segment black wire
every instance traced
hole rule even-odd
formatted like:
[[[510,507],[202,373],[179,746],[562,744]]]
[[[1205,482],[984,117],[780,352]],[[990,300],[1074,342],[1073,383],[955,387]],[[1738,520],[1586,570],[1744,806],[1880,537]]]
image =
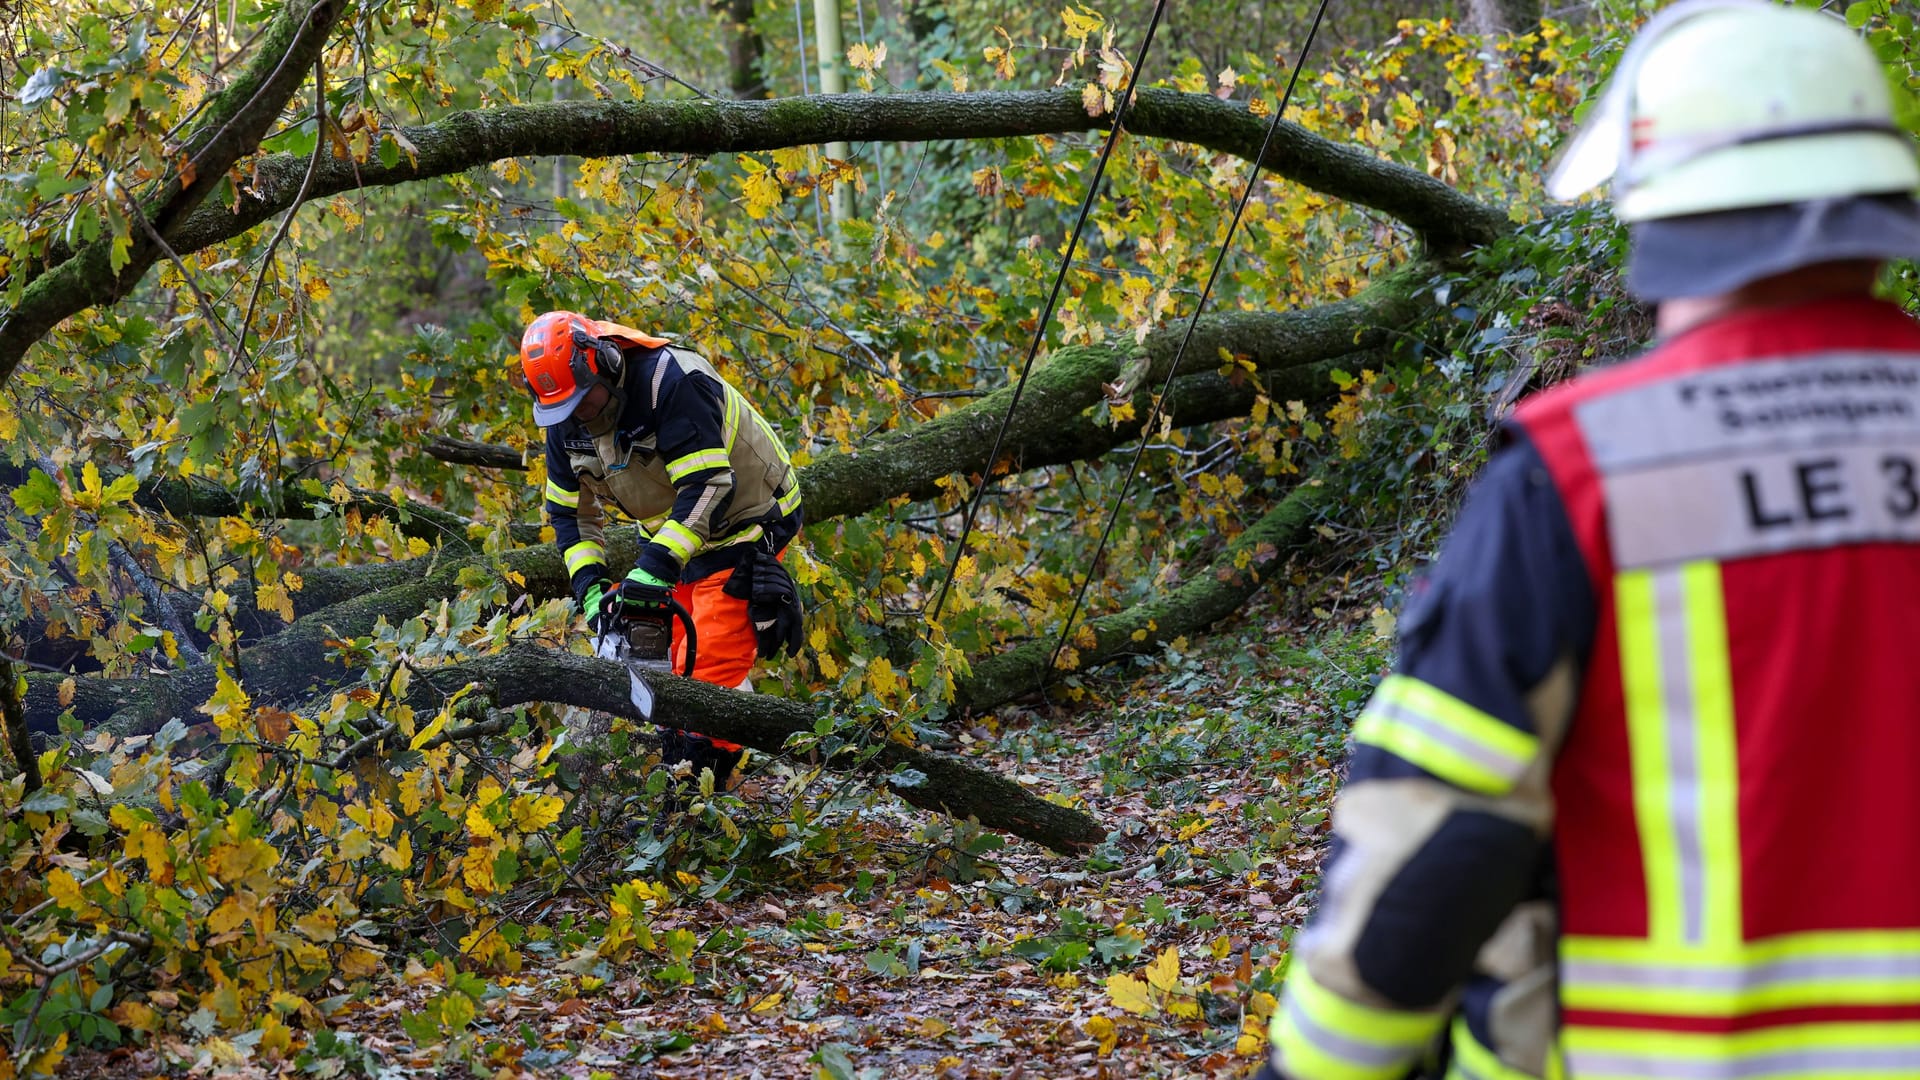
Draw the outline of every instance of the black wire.
[[[1152,432],[1157,425],[1179,367],[1212,291],[1246,206],[1256,186],[1267,151],[1288,106],[1301,69],[1306,60],[1328,5],[1328,0],[1320,0],[1316,15],[1252,166],[1247,186],[1239,200],[1198,302],[1168,370],[1162,389],[1154,404],[1118,495],[1114,500],[1100,538],[1048,663],[1040,676],[1043,682],[1050,676],[1073,630],[1073,625],[1128,493]]]
[[[992,482],[993,474],[1008,427],[1017,407],[1054,310],[1066,275],[1072,264],[1075,251],[1126,114],[1132,106],[1135,85],[1167,1],[1157,0],[1123,94],[1117,104],[1112,124],[1080,207],[1068,246],[1035,329],[1034,335],[984,468],[981,482],[968,504],[961,533],[928,622],[936,622],[942,611],[973,526],[979,505]]]

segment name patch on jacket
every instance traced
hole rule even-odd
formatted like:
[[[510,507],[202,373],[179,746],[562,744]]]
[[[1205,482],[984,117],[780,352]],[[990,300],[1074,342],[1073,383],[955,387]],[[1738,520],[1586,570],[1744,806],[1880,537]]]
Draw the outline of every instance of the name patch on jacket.
[[[1573,411],[1604,487],[1614,562],[1622,569],[1869,542],[1920,542],[1920,356],[1908,353],[1844,353],[1745,363],[1666,379],[1584,402]]]

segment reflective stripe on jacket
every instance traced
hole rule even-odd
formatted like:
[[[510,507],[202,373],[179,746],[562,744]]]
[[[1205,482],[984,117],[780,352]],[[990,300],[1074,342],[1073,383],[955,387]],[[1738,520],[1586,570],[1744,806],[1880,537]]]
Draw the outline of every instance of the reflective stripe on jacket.
[[[613,504],[638,522],[644,543],[636,564],[666,581],[678,580],[689,562],[708,550],[759,540],[771,523],[793,517],[801,505],[797,479],[783,446],[761,414],[702,357],[677,347],[629,349],[622,414],[613,431],[594,440],[574,421],[547,429],[547,511],[577,596],[605,572],[604,505]]]
[[[1468,502],[1428,586],[1402,617],[1402,658],[1356,725],[1351,778],[1339,797],[1320,910],[1298,940],[1275,1028],[1273,1070],[1290,1077],[1391,1078],[1418,1071],[1455,1077],[1815,1077],[1920,1075],[1920,664],[1912,659],[1920,570],[1920,330],[1892,305],[1847,299],[1729,316],[1672,339],[1647,356],[1530,399]]]

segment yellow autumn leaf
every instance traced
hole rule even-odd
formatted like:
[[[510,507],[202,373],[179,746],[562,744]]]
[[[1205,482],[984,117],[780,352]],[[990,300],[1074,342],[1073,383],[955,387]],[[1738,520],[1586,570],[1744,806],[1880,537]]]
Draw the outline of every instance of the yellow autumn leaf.
[[[56,867],[48,873],[46,880],[47,893],[57,905],[71,912],[78,913],[87,909],[88,905],[82,894],[77,881],[72,874],[63,868]]]
[[[1116,974],[1107,978],[1106,987],[1109,998],[1115,1006],[1135,1015],[1146,1015],[1156,1010],[1148,984],[1130,975]]]
[[[1235,1046],[1235,1055],[1245,1057],[1255,1057],[1263,1053],[1266,1047],[1266,1040],[1253,1033],[1244,1032],[1238,1036]]]
[[[1171,993],[1178,983],[1179,978],[1180,964],[1177,946],[1170,946],[1146,966],[1145,973],[1147,981],[1151,986],[1164,992]]]
[[[1118,1028],[1111,1019],[1105,1016],[1097,1015],[1088,1020],[1085,1029],[1087,1035],[1098,1043],[1098,1055],[1104,1057],[1110,1055],[1118,1042]]]
[[[410,834],[402,831],[396,844],[382,848],[380,858],[383,863],[394,869],[403,871],[409,868],[413,860],[413,854]]]
[[[512,813],[515,824],[524,832],[536,831],[557,822],[566,805],[560,797],[548,795],[522,795],[515,798]]]
[[[749,173],[743,185],[743,192],[747,211],[752,218],[764,218],[780,203],[782,196],[780,184],[772,172],[763,168]]]
[[[448,726],[452,713],[451,708],[442,708],[426,726],[418,731],[409,742],[409,750],[419,750]]]
[[[889,660],[884,657],[877,657],[869,665],[867,671],[867,681],[876,696],[884,698],[892,695],[897,687],[898,682]]]

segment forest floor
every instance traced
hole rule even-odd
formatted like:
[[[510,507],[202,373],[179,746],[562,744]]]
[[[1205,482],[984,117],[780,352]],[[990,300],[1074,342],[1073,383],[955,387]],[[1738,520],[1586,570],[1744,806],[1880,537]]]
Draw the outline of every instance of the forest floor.
[[[328,1019],[352,1041],[313,1040],[302,1055],[271,1063],[238,1046],[226,1059],[172,1045],[173,1069],[154,1048],[74,1055],[62,1075],[155,1076],[823,1077],[833,1080],[904,1077],[1234,1077],[1258,1065],[1289,938],[1310,909],[1345,732],[1386,658],[1384,639],[1363,619],[1317,619],[1304,631],[1264,600],[1188,652],[1167,651],[1134,680],[1105,676],[1083,706],[1004,709],[962,737],[962,748],[1036,789],[1082,801],[1116,836],[1090,855],[1066,856],[985,834],[971,856],[908,859],[928,818],[894,802],[866,812],[858,828],[895,855],[891,870],[722,902],[690,900],[654,916],[655,935],[684,927],[704,940],[691,959],[692,985],[665,989],[636,970],[571,971],[530,953],[520,972],[488,978],[473,1024],[454,1041],[424,1047],[401,1024],[442,987],[417,964]],[[561,897],[544,917],[555,921],[587,900]],[[728,949],[705,948],[716,926],[735,929]],[[743,782],[743,799],[774,779],[763,774]]]

